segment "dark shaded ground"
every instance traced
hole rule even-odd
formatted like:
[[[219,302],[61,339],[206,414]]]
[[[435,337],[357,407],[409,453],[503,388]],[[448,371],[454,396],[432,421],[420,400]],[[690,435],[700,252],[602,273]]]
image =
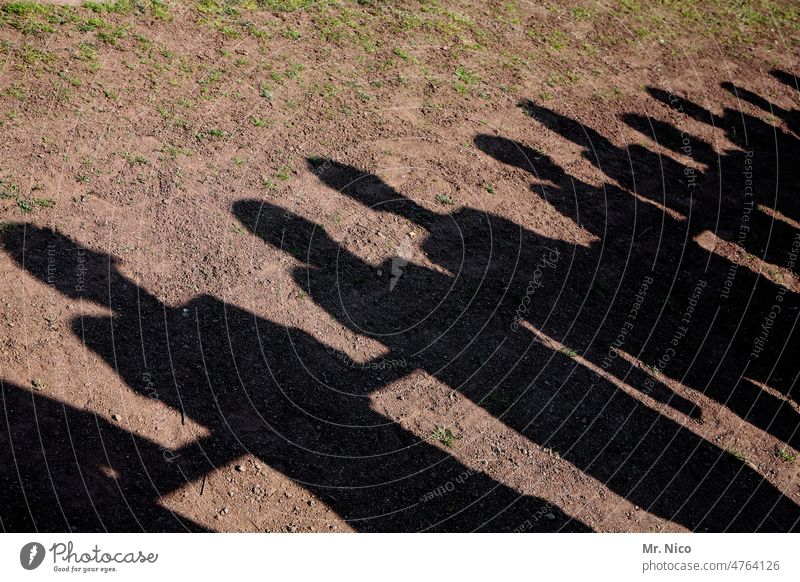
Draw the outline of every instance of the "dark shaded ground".
[[[754,199],[797,221],[797,138],[735,110],[715,118],[698,106],[652,88],[652,96],[725,130],[743,149],[718,153],[691,135],[692,157],[708,169],[695,174],[696,187],[687,187],[687,167],[638,145],[622,150],[594,130],[532,102],[522,103],[521,121],[541,124],[585,148],[586,155],[609,179],[601,190],[569,175],[550,158],[502,136],[476,135],[475,145],[500,162],[531,171],[534,191],[601,240],[587,249],[540,236],[507,219],[465,207],[448,214],[429,211],[366,172],[334,161],[315,160],[308,165],[322,182],[376,211],[408,219],[428,234],[422,249],[438,270],[395,258],[376,269],[337,243],[318,225],[258,199],[236,202],[232,213],[253,233],[305,262],[294,277],[311,299],[345,327],[378,341],[390,351],[386,359],[403,359],[461,393],[535,443],[558,451],[563,459],[646,511],[698,531],[795,531],[800,508],[749,465],[619,388],[619,380],[691,419],[701,415],[692,403],[645,370],[607,354],[624,328],[624,340],[614,347],[651,367],[658,367],[666,339],[685,326],[668,364],[669,376],[723,404],[744,420],[797,448],[798,415],[790,405],[749,380],[763,383],[796,401],[798,296],[744,267],[735,268],[734,284],[725,292],[733,263],[698,246],[693,237],[708,230],[771,263],[784,265],[797,230],[756,210],[748,211],[750,234],[740,241],[746,157],[761,180]],[[357,370],[344,364],[347,357],[300,330],[278,325],[207,295],[174,309],[118,273],[113,258],[82,247],[55,231],[28,227],[4,235],[5,248],[23,268],[69,297],[111,308],[113,317],[74,319],[72,331],[109,364],[132,389],[153,396],[142,375],[152,378],[159,399],[207,428],[212,434],[168,461],[158,447],[88,415],[11,385],[4,386],[3,464],[20,470],[3,478],[2,527],[7,530],[198,530],[157,505],[159,496],[249,452],[305,487],[361,531],[474,530],[509,531],[548,504],[467,469],[443,450],[415,437],[370,408],[368,395],[408,373],[409,369]],[[684,141],[679,129],[632,114],[624,121],[676,151]],[[590,528],[553,508],[553,518],[535,522],[540,531],[586,531]],[[752,341],[780,295],[781,312],[762,351],[754,358]],[[427,493],[468,471],[470,478],[450,495],[423,501]],[[543,260],[557,266],[557,284],[530,287],[540,278]],[[633,197],[615,183],[688,217],[681,221]],[[611,381],[596,375],[573,357],[576,353],[607,371]],[[731,87],[744,100],[769,108],[767,100]],[[556,351],[533,330],[555,339],[575,353]],[[798,112],[771,109],[796,129]],[[121,477],[112,480],[101,472],[110,458]],[[686,323],[687,306],[701,283],[698,305]],[[60,268],[54,282],[48,266],[53,256]],[[231,419],[252,418],[252,426]],[[535,309],[525,307],[535,294]]]

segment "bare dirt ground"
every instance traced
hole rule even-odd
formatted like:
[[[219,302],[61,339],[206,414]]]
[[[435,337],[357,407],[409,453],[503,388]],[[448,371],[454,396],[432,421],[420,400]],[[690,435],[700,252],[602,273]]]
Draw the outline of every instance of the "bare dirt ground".
[[[10,531],[793,531],[800,521],[798,359],[800,217],[800,94],[796,80],[800,22],[793,2],[599,2],[134,0],[66,6],[4,1],[0,2],[0,404],[0,528]]]

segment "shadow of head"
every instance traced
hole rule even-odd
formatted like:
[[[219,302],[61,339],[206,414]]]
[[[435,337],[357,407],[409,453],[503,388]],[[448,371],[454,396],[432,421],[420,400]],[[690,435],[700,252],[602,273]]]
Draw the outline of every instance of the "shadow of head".
[[[19,224],[3,233],[2,240],[3,247],[16,263],[41,281],[56,288],[62,294],[73,299],[85,299],[105,305],[109,304],[110,288],[122,278],[117,269],[117,261],[113,256],[89,249],[55,230],[23,224]],[[125,280],[123,288],[128,286]]]
[[[800,86],[798,83],[798,77],[792,73],[784,71],[778,69],[770,70],[770,75],[774,78],[793,89],[800,91]]]
[[[267,202],[249,199],[235,202],[231,208],[233,213],[246,229],[275,248],[292,255],[297,259],[313,266],[324,265],[331,257],[330,253],[336,254],[338,247],[321,226],[279,206]]]
[[[407,219],[426,229],[441,216],[421,206],[389,185],[375,174],[365,172],[355,167],[329,159],[307,158],[307,167],[322,183],[360,203],[366,208],[379,212],[387,212]]]
[[[478,134],[473,141],[476,147],[499,162],[527,171],[538,179],[558,183],[565,177],[565,173],[550,157],[519,142],[499,136],[484,134]]]

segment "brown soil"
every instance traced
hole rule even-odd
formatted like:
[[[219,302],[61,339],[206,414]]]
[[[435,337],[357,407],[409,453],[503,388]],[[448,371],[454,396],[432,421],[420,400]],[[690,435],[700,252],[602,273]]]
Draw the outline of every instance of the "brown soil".
[[[614,2],[557,6],[501,2],[206,2],[132,2],[76,7],[0,3],[0,238],[0,395],[0,527],[7,531],[793,531],[800,521],[798,358],[800,218],[800,93],[797,86],[798,22],[787,1],[767,15],[756,9],[653,7]]]

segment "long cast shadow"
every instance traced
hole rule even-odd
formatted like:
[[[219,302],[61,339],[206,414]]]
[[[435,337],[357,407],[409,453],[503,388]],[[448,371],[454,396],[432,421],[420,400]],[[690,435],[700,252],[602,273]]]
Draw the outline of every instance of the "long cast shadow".
[[[325,183],[377,211],[402,216],[428,231],[423,248],[427,258],[450,273],[429,269],[412,260],[405,265],[402,279],[392,289],[389,279],[393,261],[376,266],[368,264],[334,241],[321,227],[272,204],[249,200],[234,204],[234,213],[247,228],[274,246],[302,259],[307,265],[295,270],[295,282],[344,326],[381,342],[389,349],[389,357],[403,357],[471,399],[535,442],[558,451],[561,456],[623,497],[657,515],[695,529],[753,531],[794,529],[800,516],[798,507],[757,473],[727,453],[585,369],[564,354],[546,347],[534,332],[522,327],[509,331],[516,315],[514,298],[523,297],[542,256],[547,253],[565,263],[595,259],[594,251],[539,236],[501,217],[466,208],[442,215],[421,207],[370,174],[331,160],[309,162],[313,172]],[[537,299],[537,309],[546,314],[555,306],[566,312],[580,306],[576,296],[555,292]],[[652,394],[680,410],[692,404],[673,394]]]
[[[743,159],[753,158],[758,162],[751,173],[764,176],[763,183],[773,186],[797,183],[795,167],[789,166],[780,177],[767,177],[772,158],[761,160],[757,152],[764,150],[769,130],[761,120],[750,121],[748,136],[759,145],[753,157],[741,151],[727,152],[716,166],[712,165],[714,154],[708,144],[665,123],[647,119],[652,138],[678,152],[678,143],[690,143],[694,156],[709,167],[702,173],[638,145],[620,149],[594,130],[529,101],[522,104],[524,111],[543,125],[585,148],[583,155],[617,184],[689,217],[683,221],[647,205],[630,208],[631,196],[611,183],[604,184],[605,207],[593,202],[594,188],[570,177],[570,197],[563,186],[548,189],[548,198],[564,215],[575,218],[579,205],[582,224],[601,238],[628,232],[633,215],[641,233],[624,240],[637,241],[636,262],[620,256],[616,261],[627,269],[655,267],[662,279],[672,282],[659,293],[658,302],[669,309],[674,297],[688,297],[699,280],[707,282],[717,308],[697,309],[693,314],[692,327],[706,334],[705,342],[675,353],[669,366],[681,381],[730,408],[741,417],[796,448],[800,445],[800,417],[790,404],[745,378],[752,378],[796,400],[797,367],[791,359],[798,346],[797,330],[798,297],[763,277],[698,246],[692,239],[708,231],[778,263],[785,263],[797,231],[757,209],[758,198],[743,201],[735,196],[744,192]],[[478,136],[476,145],[497,159],[531,172],[535,178],[563,184],[564,176],[559,168],[522,144],[494,136]],[[657,328],[629,335],[626,349],[654,367],[665,349],[650,339],[673,333],[680,325],[680,310],[659,319]],[[772,341],[754,355],[754,339],[758,338],[765,321],[771,325]],[[791,190],[782,185],[776,195],[786,212]],[[698,106],[686,104],[682,108],[695,118],[706,119]],[[778,300],[786,316],[775,322],[770,313]],[[634,116],[622,117],[642,131],[646,122]],[[672,103],[675,99],[664,92],[652,91]],[[691,174],[695,187],[688,187],[686,177]],[[720,197],[714,198],[716,189],[722,185]],[[743,239],[736,237],[741,231],[750,235]],[[697,365],[704,362],[715,362],[714,366]],[[603,269],[614,272],[614,265]]]
[[[53,284],[65,297],[107,307],[111,316],[75,318],[72,330],[135,391],[161,401],[208,429],[210,435],[173,452],[169,470],[178,471],[184,484],[250,453],[309,490],[357,529],[364,531],[512,531],[530,516],[541,515],[544,507],[553,518],[537,520],[533,531],[586,531],[590,528],[541,499],[520,494],[483,473],[465,466],[445,451],[416,436],[370,408],[369,393],[389,383],[397,372],[382,370],[380,377],[367,367],[353,367],[343,353],[325,345],[299,329],[281,326],[210,296],[198,296],[186,304],[172,308],[120,273],[114,258],[81,246],[55,231],[28,227],[4,235],[5,246],[14,259],[36,277]],[[140,496],[133,499],[145,509],[135,515],[146,529],[164,531],[171,525],[146,518],[155,503],[178,484],[165,476],[163,463],[146,463],[140,468],[124,465],[127,482],[141,480],[152,473],[160,486],[144,504]],[[30,431],[23,431],[5,448],[6,459],[25,450],[46,450],[55,435],[44,434],[39,442]],[[36,527],[58,530],[62,523],[52,502],[32,505]],[[78,457],[70,470],[97,471],[98,464],[116,465],[122,460],[115,455],[108,461],[96,456]],[[104,512],[101,505],[98,515],[106,529],[130,531],[131,523]],[[61,483],[56,488],[59,498],[77,493],[81,483]],[[36,465],[40,489],[48,490],[47,469]],[[73,432],[71,441],[76,449],[86,448],[82,432]],[[88,424],[92,418],[70,411],[78,424]],[[45,421],[51,422],[55,403],[47,403]],[[26,415],[28,423],[42,415],[35,410]],[[148,449],[146,444],[133,440],[132,447]],[[36,478],[23,480],[23,489]]]
[[[82,411],[38,393],[0,380],[0,402],[3,412],[0,422],[0,464],[4,468],[0,481],[0,530],[7,532],[51,532],[156,531],[206,531],[203,527],[159,505],[156,501],[166,493],[187,484],[175,459],[175,452],[126,431],[89,412]]]

